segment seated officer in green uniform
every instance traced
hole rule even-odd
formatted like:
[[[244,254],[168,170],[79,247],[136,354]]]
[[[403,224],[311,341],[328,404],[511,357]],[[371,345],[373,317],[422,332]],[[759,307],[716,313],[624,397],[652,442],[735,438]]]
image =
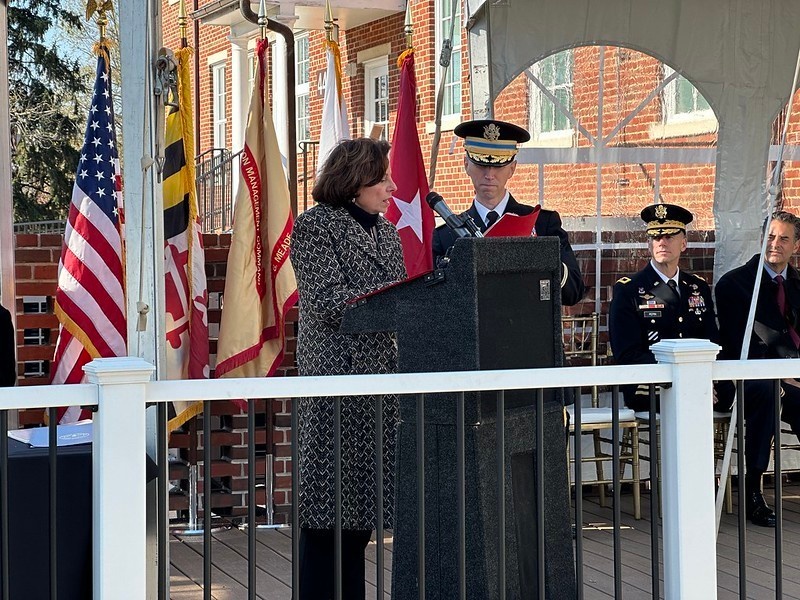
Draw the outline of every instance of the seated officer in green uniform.
[[[680,256],[687,249],[686,225],[692,221],[693,215],[682,207],[670,204],[655,204],[642,210],[641,217],[645,223],[651,260],[643,269],[634,275],[620,278],[614,286],[609,319],[609,332],[612,351],[617,364],[644,364],[657,362],[649,347],[662,339],[689,338],[709,339],[716,342],[718,337],[713,301],[709,286],[702,278],[679,268]],[[649,385],[632,385],[623,387],[624,403],[635,411],[649,411]]]

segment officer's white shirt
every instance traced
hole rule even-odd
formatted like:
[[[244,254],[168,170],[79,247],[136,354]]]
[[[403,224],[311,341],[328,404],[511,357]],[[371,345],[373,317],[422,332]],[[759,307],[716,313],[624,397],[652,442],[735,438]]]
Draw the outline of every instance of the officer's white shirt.
[[[675,281],[676,285],[676,292],[677,290],[680,297],[680,285],[679,279],[680,269],[678,268],[674,277],[670,278],[660,271],[653,259],[651,259],[650,263],[652,267],[666,285],[671,280]]]
[[[475,199],[473,202],[476,209],[483,223],[487,223],[487,216],[490,211],[495,211],[500,217],[504,214],[510,195],[507,189],[504,196],[504,197],[496,207],[492,209],[486,207]]]

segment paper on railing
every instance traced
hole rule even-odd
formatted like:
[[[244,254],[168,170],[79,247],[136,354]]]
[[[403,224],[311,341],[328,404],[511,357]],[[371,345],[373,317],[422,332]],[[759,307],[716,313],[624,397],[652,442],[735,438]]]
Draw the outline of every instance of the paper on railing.
[[[70,424],[57,426],[57,446],[61,447],[91,443],[92,441],[92,420],[84,420]],[[49,427],[38,427],[34,428],[12,430],[8,431],[8,436],[11,438],[37,448],[49,446]]]

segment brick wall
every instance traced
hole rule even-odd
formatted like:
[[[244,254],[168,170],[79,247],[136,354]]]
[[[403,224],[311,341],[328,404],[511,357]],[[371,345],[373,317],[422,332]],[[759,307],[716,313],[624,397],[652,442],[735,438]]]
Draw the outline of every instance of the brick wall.
[[[53,298],[57,285],[57,269],[63,238],[55,234],[17,234],[16,239],[16,306],[19,385],[45,385],[49,383],[49,368],[41,377],[25,377],[25,364],[34,361],[45,361],[48,367],[52,359],[58,334],[58,322],[53,312]],[[235,518],[247,513],[247,418],[232,402],[212,402],[212,476],[215,480],[212,505],[217,513]],[[290,421],[291,401],[286,399],[272,400],[269,412],[265,400],[256,401],[257,484],[264,484],[265,456],[271,452],[274,457],[274,479],[276,518],[285,522],[290,509],[291,466],[290,461]],[[210,306],[209,313],[211,340],[211,365],[213,370],[216,354],[216,338],[220,317],[219,298],[223,291],[230,235],[205,234],[204,238]],[[183,462],[170,465],[170,480],[180,480],[181,492],[170,495],[170,509],[182,511],[188,509],[188,464],[194,461],[195,451],[201,463],[203,450],[202,423],[198,423],[197,444],[192,443],[190,427],[170,435],[170,447],[179,449]],[[278,370],[279,376],[296,375],[295,358],[297,309],[289,312],[286,326],[287,346],[283,365]],[[23,297],[47,297],[46,312],[39,314],[25,313]],[[24,345],[24,329],[46,329],[48,343],[40,345]],[[43,410],[20,411],[20,425],[25,426],[41,425],[43,421]],[[257,494],[257,503],[265,504],[263,486]],[[203,474],[201,469],[198,487],[201,492]]]

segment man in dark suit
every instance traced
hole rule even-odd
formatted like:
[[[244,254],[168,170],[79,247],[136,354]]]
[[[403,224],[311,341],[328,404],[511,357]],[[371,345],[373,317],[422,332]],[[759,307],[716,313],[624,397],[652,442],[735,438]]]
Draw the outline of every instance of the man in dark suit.
[[[616,364],[646,364],[657,362],[649,346],[663,339],[690,338],[717,340],[718,334],[710,288],[702,278],[679,268],[680,257],[687,247],[686,226],[694,217],[688,210],[674,204],[655,204],[642,209],[641,217],[645,223],[651,259],[646,267],[634,275],[620,278],[614,286],[609,318],[609,333],[612,350]],[[623,387],[625,405],[636,411],[649,411],[649,385],[632,385]]]
[[[755,287],[757,269],[763,268],[750,344],[747,357],[751,359],[798,358],[800,341],[800,274],[788,261],[800,248],[800,222],[797,217],[787,211],[779,211],[774,214],[769,228],[766,252],[762,263],[759,255],[753,256],[746,264],[727,273],[718,282],[715,292],[719,311],[721,359],[739,360],[748,316],[748,310]],[[770,380],[745,381],[743,407],[746,424],[745,460],[746,466],[747,516],[754,524],[774,528],[776,520],[774,513],[764,500],[761,487],[762,476],[768,467],[774,435],[774,418],[775,414],[774,385]],[[781,419],[790,424],[792,431],[800,437],[800,385],[796,379],[786,379],[781,384],[782,408]],[[731,404],[735,388],[729,381],[718,384],[720,403]]]
[[[513,124],[495,120],[477,120],[460,123],[453,132],[464,139],[465,156],[464,161],[465,171],[472,181],[475,191],[475,196],[471,207],[465,214],[470,216],[483,232],[505,213],[528,215],[534,211],[535,207],[518,203],[506,189],[506,184],[515,172],[518,144],[530,140],[530,135],[526,130]],[[561,287],[562,305],[571,306],[580,301],[585,293],[585,286],[567,234],[564,230],[558,212],[540,209],[535,223],[534,234],[540,236],[557,236],[560,240],[560,251],[563,268]],[[453,245],[457,236],[446,224],[435,229],[433,236],[433,256],[435,265]]]

